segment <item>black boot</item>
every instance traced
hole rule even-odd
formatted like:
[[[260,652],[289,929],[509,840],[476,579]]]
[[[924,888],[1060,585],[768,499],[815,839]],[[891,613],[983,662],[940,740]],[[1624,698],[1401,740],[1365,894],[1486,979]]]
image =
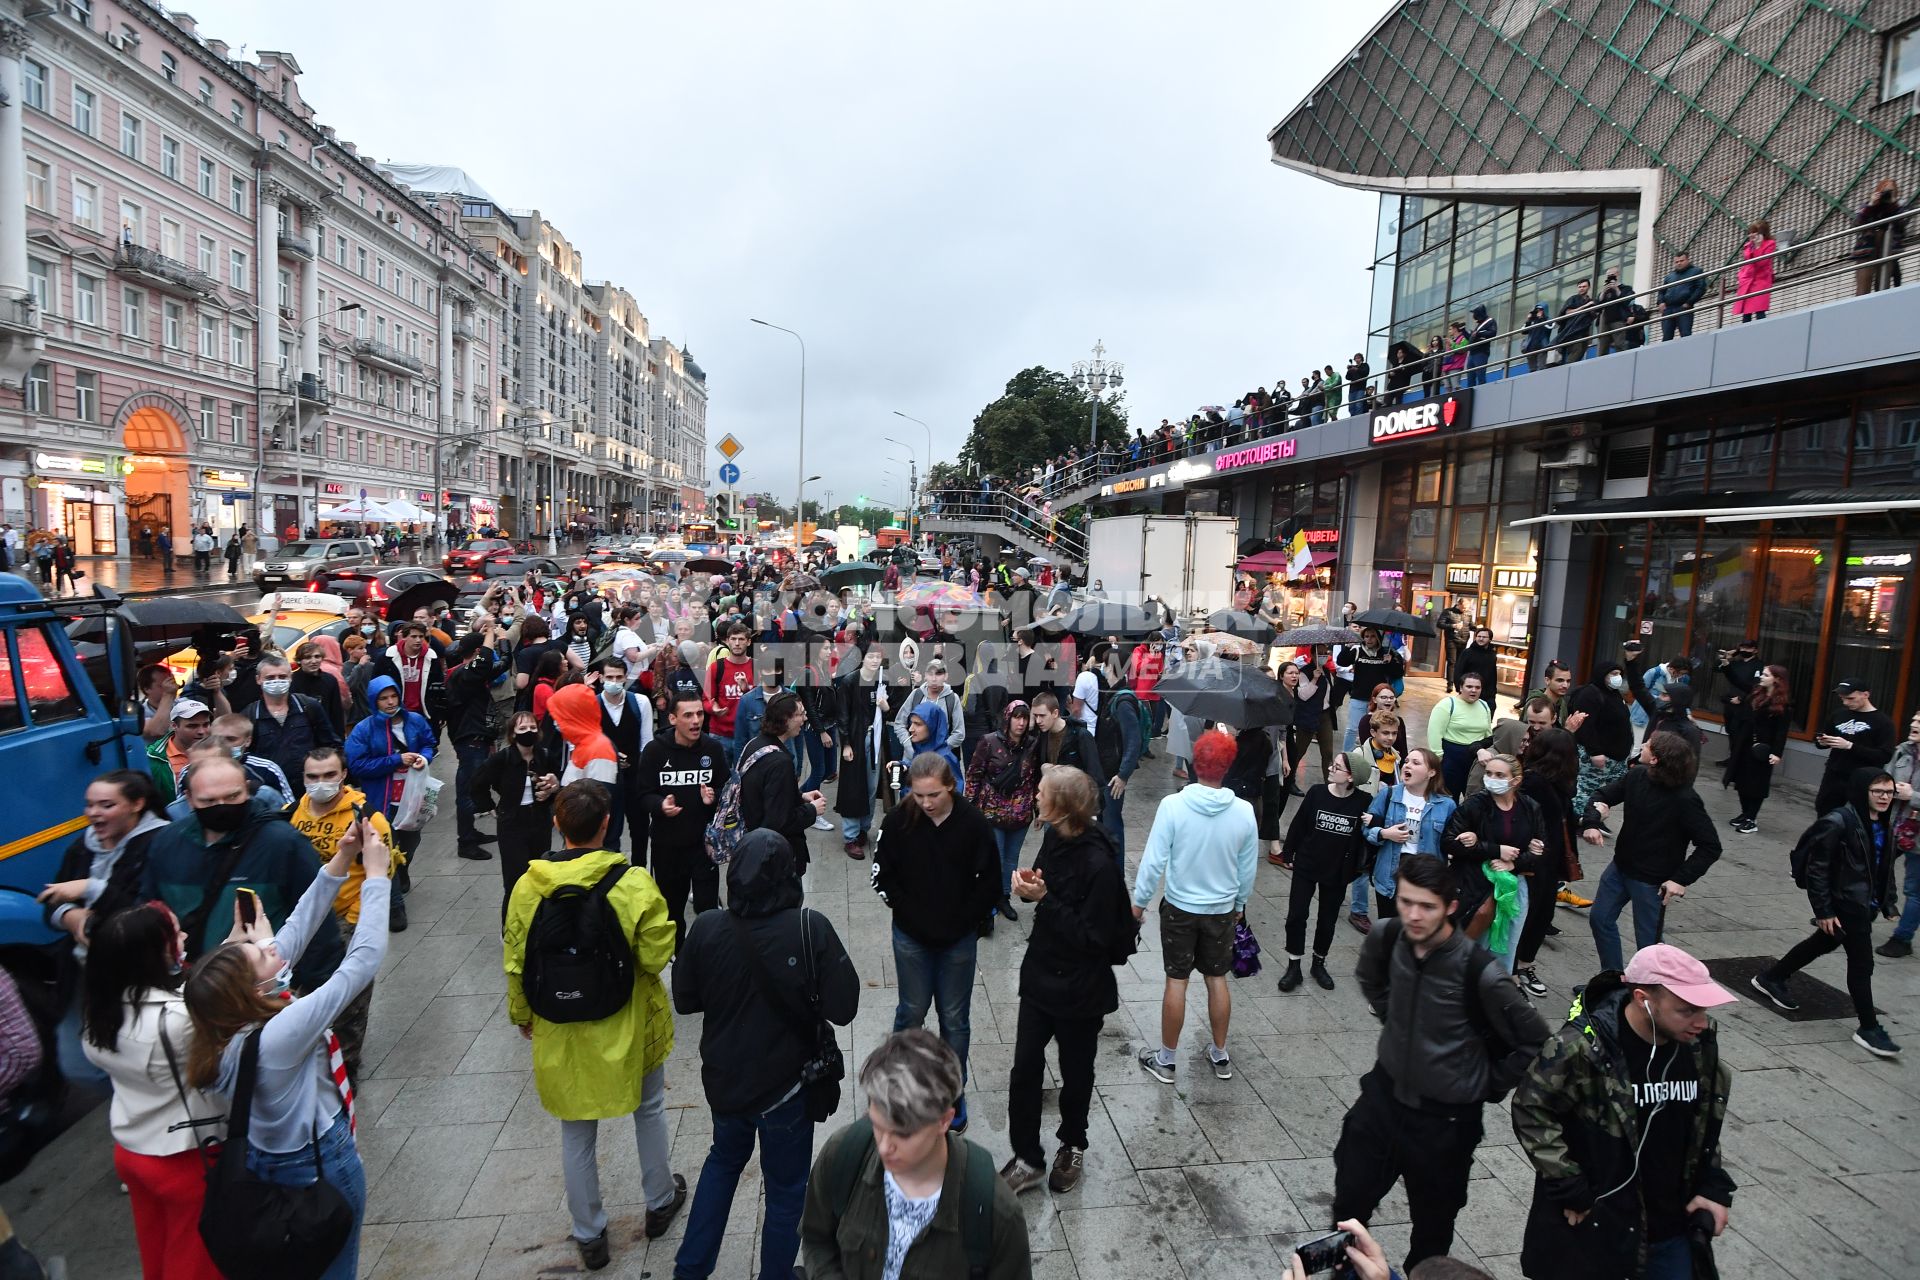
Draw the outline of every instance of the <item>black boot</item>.
[[[1290,958],[1285,972],[1278,981],[1278,990],[1283,993],[1291,992],[1297,989],[1302,985],[1303,977],[1300,960]]]
[[[1325,966],[1324,957],[1315,954],[1310,969],[1311,976],[1322,989],[1330,991],[1335,989],[1335,983]]]

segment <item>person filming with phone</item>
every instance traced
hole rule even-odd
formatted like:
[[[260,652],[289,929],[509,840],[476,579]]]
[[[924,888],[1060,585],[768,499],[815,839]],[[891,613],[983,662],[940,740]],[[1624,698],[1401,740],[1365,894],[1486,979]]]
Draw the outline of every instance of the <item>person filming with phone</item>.
[[[1552,1036],[1515,1089],[1512,1126],[1537,1175],[1520,1258],[1523,1275],[1547,1280],[1686,1280],[1710,1274],[1711,1241],[1726,1230],[1735,1184],[1721,1164],[1720,1139],[1733,1074],[1721,1057],[1709,1010],[1736,1002],[1736,997],[1712,980],[1704,963],[1677,947],[1657,943],[1639,950],[1623,972],[1602,971],[1577,998],[1568,1021]]]

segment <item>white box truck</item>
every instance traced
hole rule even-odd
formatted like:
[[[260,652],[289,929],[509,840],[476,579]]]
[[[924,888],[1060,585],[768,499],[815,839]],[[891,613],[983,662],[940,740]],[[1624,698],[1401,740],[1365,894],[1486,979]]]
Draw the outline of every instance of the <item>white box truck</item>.
[[[1135,604],[1155,596],[1179,613],[1230,608],[1240,527],[1235,517],[1214,515],[1134,515],[1094,519],[1089,526],[1087,583],[1099,582],[1107,598]]]

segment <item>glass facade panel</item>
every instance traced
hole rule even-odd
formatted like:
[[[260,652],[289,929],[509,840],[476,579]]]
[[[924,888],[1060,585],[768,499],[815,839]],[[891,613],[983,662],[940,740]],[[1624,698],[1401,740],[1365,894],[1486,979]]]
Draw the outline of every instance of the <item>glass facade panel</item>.
[[[1789,685],[1793,692],[1793,730],[1806,730],[1810,706],[1816,708],[1824,702],[1816,691],[1820,617],[1826,599],[1835,538],[1830,533],[1811,540],[1780,539],[1773,542],[1766,558],[1766,579],[1758,629],[1759,651],[1765,662],[1781,664],[1789,671]],[[1728,647],[1743,636],[1732,636],[1719,647]]]
[[[1779,471],[1779,485],[1784,488],[1839,487],[1844,481],[1848,440],[1851,434],[1852,415],[1844,409],[1830,409],[1801,414],[1782,422],[1778,438],[1778,456],[1784,461]],[[1716,471],[1715,486],[1719,487],[1719,477]]]
[[[1703,541],[1698,567],[1691,645],[1696,672],[1712,670],[1718,661],[1718,651],[1731,649],[1748,636],[1758,545],[1757,532],[1738,537],[1712,532]],[[1800,557],[1788,552],[1785,559],[1769,565],[1770,572],[1784,564],[1798,570]],[[1655,658],[1676,656],[1662,653]]]
[[[1608,655],[1617,653],[1620,644],[1635,634],[1645,595],[1647,532],[1645,526],[1637,526],[1614,535],[1606,543],[1594,653]],[[1576,681],[1585,679],[1589,672],[1575,671]]]
[[[1456,466],[1453,500],[1456,504],[1484,504],[1490,500],[1492,489],[1493,454],[1491,449],[1477,449],[1461,455]]]
[[[1649,653],[1660,658],[1687,653],[1686,632],[1698,576],[1697,525],[1690,521],[1677,528],[1657,528],[1649,552],[1640,633]],[[1611,650],[1595,651],[1611,656]]]
[[[1836,607],[1827,687],[1842,680],[1863,682],[1873,691],[1875,703],[1895,718],[1904,739],[1905,717],[1910,705],[1896,703],[1902,644],[1911,633],[1915,591],[1915,543],[1912,538],[1850,537]],[[1819,697],[1806,699],[1818,714],[1825,714],[1833,700],[1822,690]],[[1832,547],[1832,538],[1821,545]]]
[[[1920,481],[1920,404],[1877,409],[1861,413],[1856,420],[1849,482],[1851,486],[1910,485]]]
[[[1375,257],[1379,259],[1391,255],[1397,242],[1401,212],[1401,201],[1398,196],[1382,195],[1380,202],[1377,225]]]
[[[1669,430],[1661,441],[1650,483],[1650,493],[1655,496],[1701,492],[1704,488],[1707,475],[1711,433],[1708,429]]]
[[[1750,422],[1722,422],[1715,429],[1712,451],[1712,485],[1715,490],[1762,491],[1772,487],[1771,474],[1776,453],[1775,427],[1772,417]]]

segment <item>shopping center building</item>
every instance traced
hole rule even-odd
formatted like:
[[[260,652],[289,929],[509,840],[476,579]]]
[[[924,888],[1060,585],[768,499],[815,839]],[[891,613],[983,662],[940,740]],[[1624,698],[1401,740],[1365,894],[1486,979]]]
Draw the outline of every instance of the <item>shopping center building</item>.
[[[1331,616],[1345,599],[1435,615],[1450,602],[1494,628],[1508,696],[1534,684],[1554,656],[1582,673],[1638,636],[1655,659],[1691,658],[1710,720],[1725,688],[1711,673],[1717,651],[1757,636],[1763,656],[1788,668],[1795,691],[1793,773],[1820,767],[1807,739],[1837,680],[1862,681],[1901,723],[1920,696],[1915,662],[1920,520],[1920,290],[1894,287],[1915,265],[1890,221],[1858,233],[1854,221],[1882,179],[1914,187],[1915,89],[1920,86],[1920,3],[1725,5],[1604,0],[1579,6],[1432,0],[1399,5],[1268,134],[1274,164],[1381,199],[1373,261],[1369,331],[1334,351],[1300,353],[1311,367],[1364,346],[1378,391],[1389,345],[1406,338],[1419,348],[1482,305],[1501,327],[1482,386],[1421,394],[1316,426],[1289,420],[1148,469],[1113,468],[1081,494],[1096,513],[1210,511],[1236,515],[1247,540],[1302,526],[1317,553],[1307,578],[1283,584],[1293,617]],[[1644,345],[1600,356],[1597,342],[1529,363],[1520,352],[1526,311],[1540,300],[1556,315],[1583,278],[1599,293],[1610,270],[1632,290],[1656,288],[1683,250],[1705,271],[1690,335],[1663,334],[1654,297]],[[1737,280],[1742,243],[1764,218],[1779,249],[1764,320]],[[1416,641],[1415,668],[1438,670],[1439,645]]]

